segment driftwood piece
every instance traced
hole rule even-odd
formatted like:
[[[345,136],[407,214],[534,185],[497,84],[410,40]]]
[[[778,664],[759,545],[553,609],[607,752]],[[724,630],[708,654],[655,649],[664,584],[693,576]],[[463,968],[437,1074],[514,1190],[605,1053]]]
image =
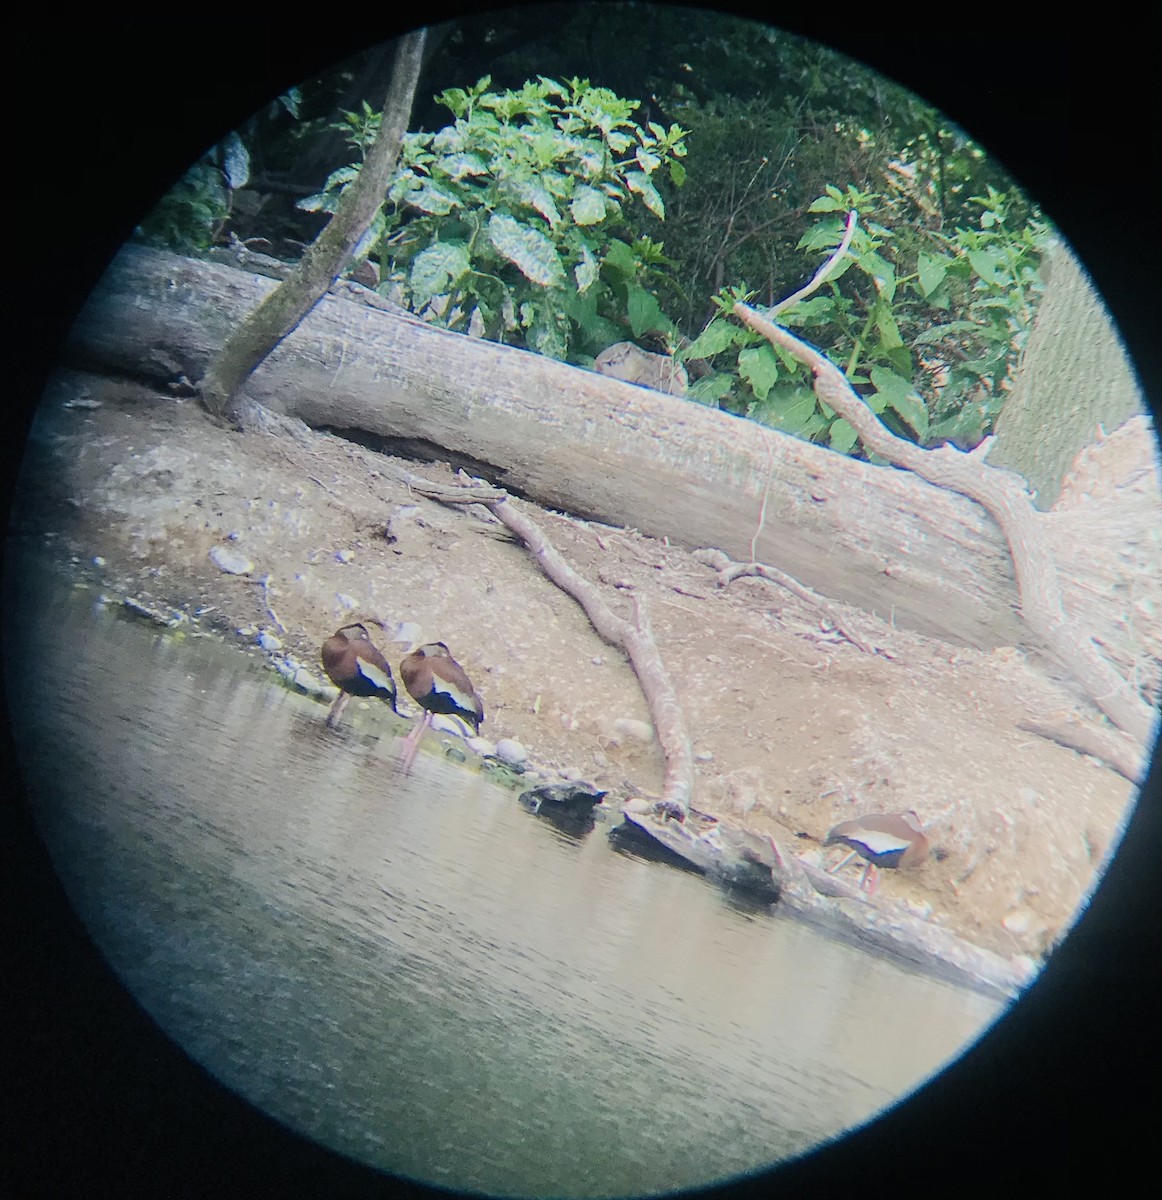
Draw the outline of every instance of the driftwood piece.
[[[1018,721],[1018,727],[1067,748],[1097,759],[1117,772],[1134,784],[1141,784],[1145,778],[1146,755],[1126,737],[1113,730],[1104,730],[1084,722],[1071,713],[1039,720],[1029,719]]]
[[[570,567],[535,521],[505,497],[496,498],[496,489],[485,486],[452,489],[411,480],[414,489],[445,503],[469,504],[482,503],[494,516],[522,541],[546,576],[581,605],[597,633],[606,641],[626,651],[647,702],[664,757],[665,767],[662,794],[656,808],[684,818],[688,811],[694,783],[694,764],[692,748],[678,698],[654,641],[645,596],[633,595],[634,620],[630,622],[610,610],[599,589]]]
[[[851,423],[867,449],[937,485],[977,501],[997,522],[1010,546],[1019,589],[1022,615],[1031,628],[1072,672],[1094,702],[1113,722],[1145,746],[1152,737],[1156,714],[1140,700],[1131,685],[1104,659],[1084,629],[1064,610],[1056,567],[1038,531],[1031,499],[1017,476],[987,467],[978,455],[964,454],[948,446],[933,450],[923,449],[892,434],[853,391],[844,376],[824,355],[745,305],[737,304],[734,311],[741,321],[812,368],[817,398]]]
[[[777,567],[822,594],[934,636],[985,649],[1011,644],[1021,636],[1011,564],[1003,538],[979,506],[899,471],[868,465],[718,411],[511,348],[434,328],[416,319],[353,301],[354,288],[326,296],[247,381],[245,394],[252,400],[316,426],[381,436],[385,449],[416,455],[434,452],[499,485],[585,519],[630,527],[688,548],[715,545],[738,561],[754,559]],[[275,286],[272,279],[131,244],[121,252],[76,324],[67,354],[77,366],[162,380],[197,379],[238,320]]]
[[[762,578],[787,590],[808,605],[818,610],[839,634],[862,652],[867,654],[882,653],[887,657],[893,657],[890,653],[864,639],[827,600],[782,571],[763,563],[735,563],[721,551],[713,548],[694,551],[692,557],[717,571],[719,586],[725,587],[738,578],[748,576]]]

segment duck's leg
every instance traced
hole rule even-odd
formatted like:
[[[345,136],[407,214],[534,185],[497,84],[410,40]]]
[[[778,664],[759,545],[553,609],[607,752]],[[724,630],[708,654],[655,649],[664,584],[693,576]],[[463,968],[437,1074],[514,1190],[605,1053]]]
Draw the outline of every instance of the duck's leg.
[[[841,860],[834,866],[830,868],[828,873],[834,874],[836,873],[856,856],[857,852],[853,850],[851,851]]]
[[[413,728],[406,738],[400,754],[400,766],[405,774],[409,773],[418,752],[420,741],[424,732],[431,720],[432,713],[425,711],[422,718]]]
[[[869,895],[874,895],[878,884],[878,870],[874,864],[870,860],[866,866],[861,881],[861,888],[866,891]]]
[[[337,727],[341,714],[350,698],[349,692],[340,691],[329,712],[327,719],[327,726],[331,728]]]

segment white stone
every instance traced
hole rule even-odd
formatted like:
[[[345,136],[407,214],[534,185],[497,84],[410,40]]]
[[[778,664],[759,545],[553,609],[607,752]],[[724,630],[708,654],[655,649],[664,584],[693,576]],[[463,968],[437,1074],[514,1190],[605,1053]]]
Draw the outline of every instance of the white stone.
[[[612,723],[612,729],[615,736],[621,739],[638,741],[648,743],[654,741],[654,729],[650,723],[629,718],[617,718]]]
[[[238,575],[247,574],[254,570],[254,564],[242,554],[229,547],[217,546],[210,548],[209,555],[211,560],[222,572]]]
[[[514,765],[524,763],[528,758],[527,752],[518,740],[508,738],[503,738],[496,743],[496,757],[507,763]]]

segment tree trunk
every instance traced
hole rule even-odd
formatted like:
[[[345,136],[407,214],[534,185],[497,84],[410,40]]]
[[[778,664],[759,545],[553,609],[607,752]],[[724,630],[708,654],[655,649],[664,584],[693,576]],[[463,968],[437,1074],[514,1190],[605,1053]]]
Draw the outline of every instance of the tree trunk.
[[[391,82],[384,102],[380,129],[359,174],[342,193],[334,214],[288,277],[242,320],[211,363],[201,383],[202,399],[208,409],[216,415],[237,419],[236,395],[248,376],[299,323],[338,278],[383,201],[386,185],[398,158],[410,116],[423,55],[425,32],[422,28],[401,38],[397,45]]]
[[[989,458],[991,465],[1011,468],[1027,479],[1038,507],[1044,510],[1056,503],[1064,477],[1080,451],[1100,438],[1099,424],[1108,435],[1133,416],[1146,412],[1129,359],[1120,343],[1117,330],[1079,261],[1063,242],[1052,249],[1046,262],[1047,285],[1012,393],[997,424],[997,439]]]
[[[978,504],[901,471],[862,463],[721,412],[512,348],[433,328],[411,317],[330,294],[249,378],[246,392],[252,399],[310,424],[378,436],[389,451],[430,451],[520,495],[585,518],[622,525],[693,548],[717,546],[738,562],[761,561],[779,567],[817,591],[913,629],[979,648],[1033,641],[1015,612],[1017,597],[1008,549],[999,529]],[[231,268],[129,245],[116,260],[74,328],[69,353],[79,366],[161,380],[197,377],[235,324],[275,285],[270,280]],[[1108,589],[1075,588],[1064,579],[1063,603],[1080,616],[1088,605],[1107,604]],[[1044,519],[1059,539],[1071,537],[1061,521]]]

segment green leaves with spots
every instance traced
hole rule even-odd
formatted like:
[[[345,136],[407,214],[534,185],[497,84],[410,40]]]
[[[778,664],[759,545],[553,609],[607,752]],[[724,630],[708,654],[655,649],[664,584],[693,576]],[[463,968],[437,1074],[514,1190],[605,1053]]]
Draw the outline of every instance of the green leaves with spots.
[[[578,78],[563,82],[542,76],[510,91],[492,92],[488,76],[469,89],[448,89],[438,98],[455,120],[435,133],[409,133],[374,231],[384,293],[432,321],[450,328],[465,326],[471,312],[473,330],[504,341],[512,334],[531,348],[556,357],[594,354],[625,335],[617,326],[628,326],[635,336],[673,331],[655,290],[668,265],[658,245],[627,230],[632,210],[663,219],[666,205],[652,178],[661,171],[678,178],[686,130],[634,122],[638,103]],[[321,193],[303,202],[302,208],[332,212],[342,190],[360,169],[355,163],[334,173]],[[365,107],[362,113],[346,113],[339,125],[360,152],[372,139],[380,116]],[[570,302],[584,293],[587,304]]]

